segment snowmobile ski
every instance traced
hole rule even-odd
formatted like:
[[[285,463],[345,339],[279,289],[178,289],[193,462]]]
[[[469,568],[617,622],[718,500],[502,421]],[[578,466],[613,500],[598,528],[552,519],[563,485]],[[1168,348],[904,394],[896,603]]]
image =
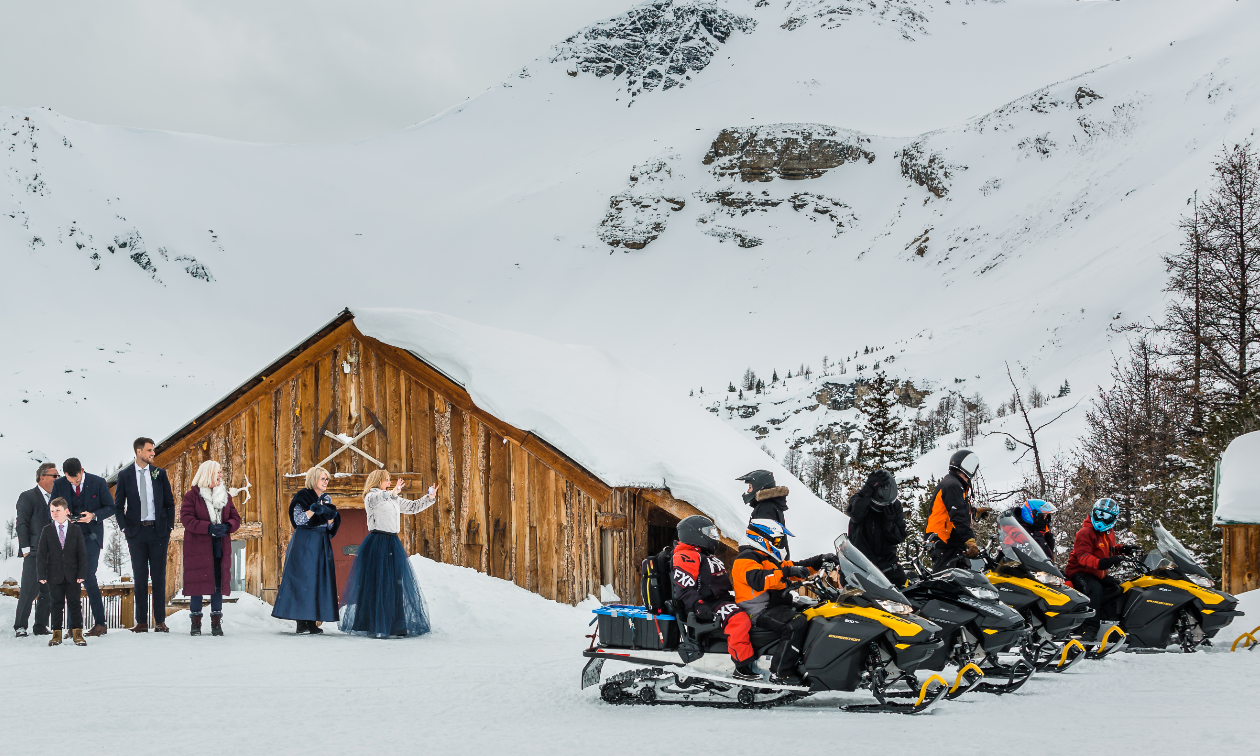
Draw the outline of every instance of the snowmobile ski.
[[[929,713],[939,702],[948,696],[950,689],[945,679],[938,675],[933,675],[920,686],[916,702],[912,704],[904,704],[883,700],[874,704],[860,704],[840,706],[843,711],[858,713],[891,713],[913,715]],[[903,697],[903,693],[899,692],[894,694],[885,694],[882,698]],[[904,693],[904,697],[914,696],[913,691]]]
[[[1117,624],[1109,627],[1102,635],[1100,640],[1083,643],[1089,647],[1085,655],[1092,660],[1099,660],[1124,649],[1127,644],[1127,635]],[[1119,636],[1113,639],[1112,635]]]

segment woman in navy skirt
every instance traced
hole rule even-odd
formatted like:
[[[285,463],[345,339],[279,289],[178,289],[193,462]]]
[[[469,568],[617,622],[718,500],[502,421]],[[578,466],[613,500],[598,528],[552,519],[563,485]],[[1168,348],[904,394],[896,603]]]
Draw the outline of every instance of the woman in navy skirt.
[[[316,466],[306,473],[306,486],[293,496],[287,513],[294,531],[286,553],[282,578],[271,615],[278,618],[296,620],[298,634],[322,634],[317,622],[338,621],[337,579],[331,540],[340,526],[341,517],[327,492],[330,476],[326,469]]]
[[[407,554],[398,536],[402,513],[417,514],[436,502],[437,487],[430,487],[426,496],[413,502],[398,495],[405,482],[401,480],[390,490],[391,478],[388,470],[380,469],[369,474],[364,491],[366,515],[369,533],[360,545],[351,566],[341,604],[343,609],[339,627],[345,633],[377,638],[403,637],[423,635],[430,630],[427,608],[418,583],[407,560]]]

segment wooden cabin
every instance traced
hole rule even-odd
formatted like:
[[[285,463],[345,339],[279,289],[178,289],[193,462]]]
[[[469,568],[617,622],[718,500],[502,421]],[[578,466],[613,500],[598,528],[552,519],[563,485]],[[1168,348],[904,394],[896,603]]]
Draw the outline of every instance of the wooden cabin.
[[[1222,590],[1235,595],[1260,588],[1260,484],[1256,478],[1256,471],[1260,469],[1260,432],[1252,432],[1235,438],[1227,447],[1217,465],[1214,493],[1214,524],[1222,530]]]
[[[362,334],[349,309],[157,445],[156,465],[167,468],[178,502],[202,460],[220,461],[229,488],[249,488],[234,498],[246,524],[233,538],[234,587],[273,603],[292,529],[286,511],[292,495],[304,486],[304,471],[322,460],[334,477],[329,490],[343,518],[334,543],[338,576],[343,584],[357,546],[367,533],[362,493],[366,475],[380,463],[409,484],[402,495],[417,499],[431,483],[439,485],[439,502],[422,514],[403,517],[400,538],[408,552],[446,563],[470,567],[560,602],[574,604],[610,584],[622,601],[638,601],[638,562],[671,542],[678,519],[700,512],[663,488],[613,488],[538,436],[518,429],[476,406],[463,386],[412,353]],[[168,597],[181,590],[181,528],[176,528],[168,557]],[[356,437],[354,448],[334,453]]]

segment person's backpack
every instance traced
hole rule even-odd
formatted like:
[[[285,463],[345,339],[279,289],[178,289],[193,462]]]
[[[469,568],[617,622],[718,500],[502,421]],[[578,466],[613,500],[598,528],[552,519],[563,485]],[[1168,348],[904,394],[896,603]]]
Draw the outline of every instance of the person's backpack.
[[[641,579],[641,593],[645,607],[650,613],[659,615],[670,611],[667,604],[673,599],[672,566],[673,544],[663,549],[659,554],[645,558],[640,565]]]

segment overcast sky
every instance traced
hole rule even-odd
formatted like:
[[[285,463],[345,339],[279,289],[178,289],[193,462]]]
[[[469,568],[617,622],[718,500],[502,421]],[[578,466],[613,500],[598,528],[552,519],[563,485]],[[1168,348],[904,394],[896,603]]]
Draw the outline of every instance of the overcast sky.
[[[420,121],[496,83],[579,28],[632,7],[638,0],[359,0],[340,2],[324,0],[76,0],[0,0],[0,106],[46,106],[70,117],[91,122],[198,133],[251,141],[296,142],[349,140],[398,130]]]

